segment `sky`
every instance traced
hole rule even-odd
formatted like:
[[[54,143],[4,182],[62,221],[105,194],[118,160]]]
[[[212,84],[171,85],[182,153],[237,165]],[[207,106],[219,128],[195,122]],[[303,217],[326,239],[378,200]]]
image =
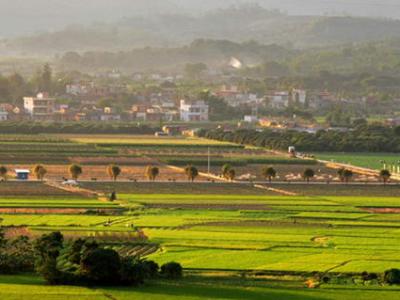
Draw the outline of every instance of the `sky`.
[[[395,0],[0,0],[0,37],[6,37],[31,34],[42,31],[50,31],[60,29],[70,24],[89,24],[95,22],[111,22],[126,17],[130,17],[137,14],[182,13],[196,15],[206,11],[241,3],[258,3],[267,8],[281,10],[289,14],[298,15],[342,15],[365,16],[392,18],[400,19],[400,0]]]

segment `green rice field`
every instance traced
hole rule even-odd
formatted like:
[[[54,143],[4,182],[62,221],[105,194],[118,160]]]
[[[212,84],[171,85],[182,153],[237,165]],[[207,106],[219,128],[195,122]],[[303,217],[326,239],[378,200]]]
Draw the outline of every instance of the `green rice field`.
[[[381,161],[385,161],[388,166],[393,164],[397,166],[400,159],[400,154],[380,153],[315,153],[316,158],[328,161],[332,161],[340,163],[351,164],[357,166],[362,167],[379,170],[383,168]]]

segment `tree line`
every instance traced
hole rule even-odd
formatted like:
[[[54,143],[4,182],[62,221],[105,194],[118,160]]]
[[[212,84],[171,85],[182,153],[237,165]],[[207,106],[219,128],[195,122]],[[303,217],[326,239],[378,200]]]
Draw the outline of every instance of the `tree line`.
[[[0,274],[36,273],[44,278],[48,284],[54,285],[105,286],[136,286],[142,284],[148,279],[156,278],[177,279],[181,278],[183,274],[182,266],[175,262],[166,263],[160,267],[156,262],[136,257],[122,255],[110,248],[106,248],[98,243],[93,239],[78,238],[70,241],[65,240],[63,235],[59,232],[45,234],[35,240],[31,240],[27,237],[21,236],[14,238],[6,238],[0,226]]]
[[[149,165],[145,169],[144,176],[150,181],[155,181],[160,174],[160,169],[156,166]],[[111,180],[116,181],[122,172],[121,167],[115,164],[110,164],[105,170]],[[84,170],[82,166],[78,164],[71,164],[68,168],[68,172],[73,180],[78,180],[81,175],[83,174]],[[32,169],[33,174],[37,180],[44,180],[47,173],[48,172],[45,166],[40,164],[36,164]],[[199,176],[199,172],[197,168],[191,165],[187,165],[184,169],[184,172],[188,180],[192,182]],[[0,178],[5,181],[9,178],[9,170],[6,166],[2,165],[0,168]]]
[[[0,134],[31,134],[50,133],[81,134],[94,134],[92,133],[101,134],[153,134],[159,129],[143,125],[138,125],[137,123],[123,122],[112,123],[104,122],[61,122],[63,123],[55,122],[40,122],[24,121],[22,122],[0,122]]]
[[[249,129],[242,129],[234,131],[226,131],[221,129],[207,130],[203,130],[198,133],[198,136],[221,141],[231,142],[239,144],[256,146],[276,150],[282,150],[287,151],[288,147],[293,146],[299,151],[316,152],[383,152],[396,153],[400,152],[400,127],[394,128],[387,127],[375,124],[369,125],[363,124],[347,131],[320,130],[316,133],[301,132],[293,130],[277,130],[267,129],[260,131]]]

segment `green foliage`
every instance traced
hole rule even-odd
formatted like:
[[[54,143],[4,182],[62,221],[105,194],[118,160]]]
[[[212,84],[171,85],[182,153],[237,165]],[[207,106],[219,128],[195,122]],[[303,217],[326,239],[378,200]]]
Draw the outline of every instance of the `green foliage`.
[[[155,181],[160,172],[158,167],[152,166],[147,166],[146,169],[145,174],[149,181]]]
[[[74,264],[79,264],[81,259],[81,253],[86,241],[83,239],[79,238],[72,242],[72,244],[69,248],[67,252],[67,256],[69,261]]]
[[[400,284],[400,270],[398,269],[391,269],[384,272],[384,279],[386,283],[391,284]]]
[[[69,173],[74,180],[77,180],[82,173],[83,171],[81,166],[77,164],[73,164],[71,165],[70,165],[68,170],[69,172]]]
[[[24,236],[20,236],[12,239],[5,239],[0,227],[0,274],[14,274],[24,272],[32,272],[34,268],[34,256],[33,251],[32,244],[28,237]]]
[[[276,177],[277,173],[277,171],[272,167],[267,167],[262,169],[262,173],[263,177],[267,178],[271,183],[272,179]]]
[[[57,265],[57,260],[63,247],[63,243],[64,239],[60,232],[52,232],[52,233],[44,235],[38,239],[34,242],[35,260],[35,268],[38,273],[50,284],[54,285],[60,283],[62,279],[62,273],[58,270]]]
[[[188,180],[193,182],[195,179],[199,174],[198,169],[195,167],[190,165],[184,168],[186,169],[184,170],[186,175],[188,179]]]
[[[303,174],[303,178],[308,182],[315,176],[315,171],[313,169],[307,168],[308,169],[304,170]]]
[[[380,172],[380,176],[384,183],[387,183],[389,180],[391,176],[391,174],[389,170],[383,169],[385,170],[381,170]]]
[[[124,285],[138,285],[143,284],[146,277],[148,277],[149,271],[143,261],[137,259],[133,257],[125,257],[121,259],[121,267],[119,272],[121,283]]]
[[[188,77],[196,79],[198,79],[202,73],[203,72],[207,70],[207,65],[203,63],[197,63],[191,64],[193,63],[189,63],[185,65],[185,73],[186,73]]]
[[[210,130],[204,133],[204,137],[221,141],[270,148],[268,149],[286,150],[291,146],[295,146],[298,151],[305,151],[316,152],[320,151],[345,152],[357,152],[361,149],[365,152],[385,152],[389,153],[400,152],[400,137],[394,134],[394,129],[380,125],[370,125],[358,127],[351,131],[341,132],[320,130],[315,134],[310,133],[293,131],[291,130],[278,132],[267,129],[261,132],[254,130],[238,130],[234,131],[214,130]]]
[[[160,274],[164,277],[168,279],[178,279],[182,278],[183,274],[183,270],[182,266],[178,263],[174,262],[171,262],[164,264],[161,266],[161,270]]]
[[[346,183],[350,181],[354,174],[353,173],[351,170],[343,168],[342,168],[340,169],[339,169],[337,173],[338,173],[339,177],[342,182],[346,182]]]
[[[107,172],[111,179],[114,179],[112,180],[116,181],[118,177],[121,173],[122,172],[120,167],[114,164],[113,165],[109,165],[107,168]]]
[[[8,171],[7,167],[3,166],[0,166],[0,177],[2,177],[4,181],[5,180],[7,179],[7,175]]]
[[[43,180],[45,175],[47,174],[47,172],[46,168],[42,165],[36,165],[33,169],[33,173],[36,177],[39,180]]]
[[[8,122],[0,122],[0,134],[40,134],[53,133],[76,134],[154,134],[157,130],[157,128],[152,128],[148,126],[129,123],[117,122],[119,123],[89,122],[65,122],[61,123],[55,122],[37,122],[25,121],[19,122],[12,121]]]
[[[80,270],[81,274],[87,278],[90,282],[94,284],[107,285],[114,285],[119,283],[120,279],[120,275],[121,261],[119,256],[117,252],[111,249],[95,248],[97,249],[85,249],[85,250],[80,261]]]

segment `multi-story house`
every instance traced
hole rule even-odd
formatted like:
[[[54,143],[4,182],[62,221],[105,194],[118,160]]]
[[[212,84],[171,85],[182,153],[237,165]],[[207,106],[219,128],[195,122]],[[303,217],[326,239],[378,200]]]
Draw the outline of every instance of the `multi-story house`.
[[[51,120],[55,109],[55,98],[50,98],[47,93],[40,93],[35,97],[24,97],[24,107],[25,111],[29,114],[32,119],[37,120]]]
[[[180,103],[180,117],[181,121],[189,122],[196,121],[208,121],[209,119],[209,107],[203,100],[193,101],[181,100]]]

